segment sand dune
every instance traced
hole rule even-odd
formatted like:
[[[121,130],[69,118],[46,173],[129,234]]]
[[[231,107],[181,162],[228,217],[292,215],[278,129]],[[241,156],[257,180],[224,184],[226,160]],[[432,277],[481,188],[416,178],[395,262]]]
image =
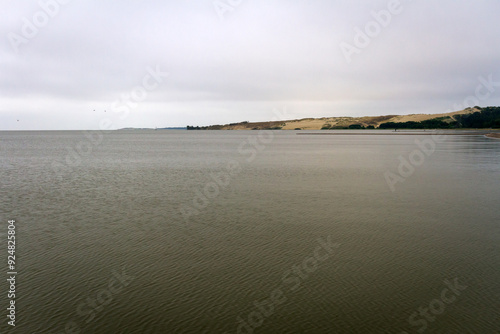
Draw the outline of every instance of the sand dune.
[[[486,134],[485,136],[490,138],[499,139],[500,139],[500,133],[488,133],[490,134]]]
[[[227,125],[211,126],[210,129],[235,130],[265,129],[274,128],[280,128],[284,130],[292,130],[296,129],[307,130],[319,130],[326,126],[336,128],[348,127],[349,125],[359,124],[365,127],[370,126],[378,127],[382,123],[390,122],[401,123],[411,121],[420,122],[426,120],[437,118],[443,118],[444,121],[454,121],[454,115],[474,113],[481,110],[473,108],[467,108],[467,109],[450,113],[432,114],[389,115],[383,116],[347,117],[307,118],[303,119],[267,122],[245,122]]]

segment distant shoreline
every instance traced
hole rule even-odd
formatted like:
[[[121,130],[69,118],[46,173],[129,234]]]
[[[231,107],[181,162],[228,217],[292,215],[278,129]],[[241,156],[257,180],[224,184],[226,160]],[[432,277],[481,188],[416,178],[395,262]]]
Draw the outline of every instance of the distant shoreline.
[[[452,130],[476,128],[477,129],[488,129],[500,127],[500,107],[481,107],[477,106],[473,108],[467,108],[463,110],[439,114],[422,114],[394,115],[351,117],[350,116],[338,117],[306,118],[274,121],[256,122],[245,121],[237,123],[222,124],[205,126],[187,126],[187,130],[341,130],[345,129],[354,130],[386,129],[411,130],[435,129]]]
[[[381,133],[370,132],[366,133],[358,132],[347,132],[349,131],[341,132],[297,132],[296,135],[326,135],[335,136],[358,135],[366,135],[370,136],[377,135],[388,136],[386,135],[399,136],[431,136],[435,135],[442,136],[451,136],[455,135],[468,136],[481,136],[479,135],[487,136],[492,135],[491,139],[492,138],[500,139],[500,132],[496,133],[488,133],[477,131],[459,132],[468,129],[462,129],[458,131],[456,130],[447,130],[450,132],[446,132],[446,130],[441,130],[437,131],[433,130],[428,131],[424,131],[416,133],[416,131],[385,131]]]
[[[498,132],[496,133],[491,133],[485,134],[485,138],[486,137],[494,139],[500,139],[500,133]]]

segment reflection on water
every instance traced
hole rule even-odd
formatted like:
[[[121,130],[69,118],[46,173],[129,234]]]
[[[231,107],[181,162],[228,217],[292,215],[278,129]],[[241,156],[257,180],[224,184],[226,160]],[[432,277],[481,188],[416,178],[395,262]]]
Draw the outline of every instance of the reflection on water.
[[[63,333],[68,322],[82,329],[82,333],[239,333],[363,333],[416,333],[425,326],[426,333],[497,333],[500,326],[498,311],[500,304],[500,231],[498,205],[500,194],[500,142],[477,136],[449,136],[391,193],[383,173],[397,170],[400,156],[407,158],[417,148],[414,136],[318,136],[296,135],[295,131],[264,133],[256,132],[118,131],[103,133],[102,140],[93,142],[80,132],[36,132],[0,133],[1,201],[2,221],[18,220],[19,288],[18,329],[22,333]],[[317,249],[321,237],[339,245],[328,259],[318,261],[325,253]],[[457,294],[448,285],[468,286]],[[441,299],[443,295],[457,298],[448,304]],[[418,313],[420,307],[429,309],[429,317]],[[109,283],[122,277],[129,284]],[[2,293],[0,302],[6,306],[7,299]]]

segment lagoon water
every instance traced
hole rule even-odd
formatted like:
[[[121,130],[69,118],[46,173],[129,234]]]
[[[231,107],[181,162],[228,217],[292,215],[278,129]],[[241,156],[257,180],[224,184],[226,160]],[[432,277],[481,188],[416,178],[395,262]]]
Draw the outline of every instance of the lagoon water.
[[[430,142],[432,137],[405,134],[329,136],[297,135],[297,131],[115,131],[100,133],[68,132],[0,132],[1,256],[6,259],[7,220],[17,220],[17,259],[16,328],[9,329],[6,322],[7,284],[2,285],[0,299],[2,313],[1,333],[152,333],[425,333],[500,333],[500,141],[477,135],[446,136],[445,141],[435,142],[435,151],[422,154],[415,140]],[[398,166],[411,157],[417,164],[399,174]],[[399,175],[392,191],[384,174]]]

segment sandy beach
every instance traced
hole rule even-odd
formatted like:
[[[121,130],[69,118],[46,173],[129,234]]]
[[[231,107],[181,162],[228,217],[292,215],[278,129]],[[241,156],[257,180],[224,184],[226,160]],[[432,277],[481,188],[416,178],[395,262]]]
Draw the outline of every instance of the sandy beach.
[[[500,132],[495,132],[497,133],[490,133],[485,135],[486,137],[496,139],[500,139]]]

